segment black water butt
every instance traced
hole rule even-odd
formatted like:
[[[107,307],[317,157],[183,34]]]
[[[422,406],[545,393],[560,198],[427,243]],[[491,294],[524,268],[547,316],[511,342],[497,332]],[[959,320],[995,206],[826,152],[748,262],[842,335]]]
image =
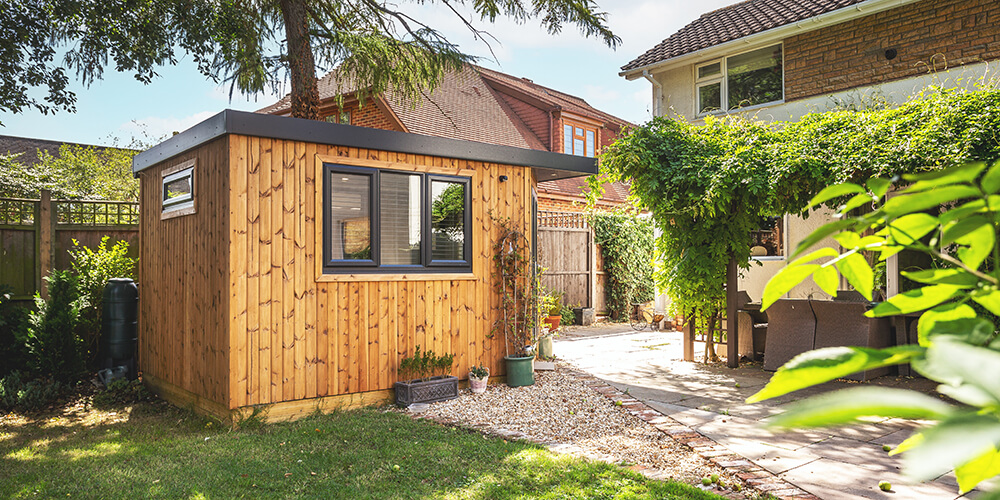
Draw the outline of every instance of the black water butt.
[[[103,368],[109,369],[120,366],[126,367],[128,379],[134,380],[137,376],[136,365],[138,294],[138,290],[133,280],[125,278],[112,278],[107,283],[104,289],[103,296],[102,327],[100,341],[100,350]]]

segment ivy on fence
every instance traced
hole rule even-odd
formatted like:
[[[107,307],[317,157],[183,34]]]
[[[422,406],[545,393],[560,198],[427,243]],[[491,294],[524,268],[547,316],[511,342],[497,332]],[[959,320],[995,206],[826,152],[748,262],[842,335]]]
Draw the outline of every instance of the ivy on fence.
[[[628,317],[629,306],[633,303],[647,302],[654,297],[653,273],[653,227],[648,217],[642,217],[633,211],[600,212],[594,211],[587,214],[587,220],[594,231],[595,243],[600,245],[606,274],[606,306],[613,319],[623,319]]]

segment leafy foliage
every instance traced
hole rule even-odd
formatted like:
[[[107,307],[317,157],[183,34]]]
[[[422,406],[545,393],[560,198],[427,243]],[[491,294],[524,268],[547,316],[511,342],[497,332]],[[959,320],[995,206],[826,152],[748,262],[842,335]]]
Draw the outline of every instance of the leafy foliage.
[[[20,154],[10,155],[0,155],[0,197],[38,198],[42,189],[50,190],[55,198],[66,199],[138,200],[138,180],[132,176],[131,161],[137,150],[114,148],[99,148],[74,144],[65,144],[60,147],[58,156],[39,150],[38,157],[40,163],[31,166],[24,164]]]
[[[95,406],[104,408],[115,407],[134,404],[145,401],[152,401],[154,397],[140,380],[130,380],[123,378],[113,380],[102,390],[94,395],[93,402]]]
[[[78,282],[75,276],[67,271],[54,270],[45,278],[48,283],[49,300],[45,301],[37,294],[35,299],[37,310],[30,315],[30,324],[27,334],[28,365],[36,373],[51,377],[57,381],[67,383],[76,381],[86,368],[86,350],[84,342],[77,334],[80,316]]]
[[[0,379],[0,410],[28,412],[41,409],[53,401],[61,395],[63,388],[60,383],[45,379],[31,380],[25,382],[20,372],[14,371]]]
[[[6,284],[0,284],[0,357],[3,361],[0,365],[0,378],[12,372],[26,368],[26,355],[25,340],[28,323],[29,309],[16,306],[11,300],[12,288]]]
[[[634,210],[611,212],[591,212],[587,214],[588,222],[594,230],[596,244],[600,245],[607,279],[605,287],[607,306],[614,319],[626,319],[632,303],[642,303],[651,300],[654,295],[653,270],[653,226],[649,219],[638,215]]]
[[[421,348],[418,344],[414,350],[413,356],[403,358],[400,363],[400,375],[402,379],[413,379],[411,380],[423,379],[438,374],[451,372],[450,371],[454,358],[453,354],[436,355],[432,350],[421,352]]]
[[[480,365],[478,366],[472,366],[469,373],[470,377],[474,377],[478,379],[484,379],[488,377],[490,373],[489,368],[484,365]]]
[[[863,185],[847,183],[823,189],[811,202],[813,206],[849,196],[866,196],[875,209],[864,215],[852,215],[848,206],[839,209],[840,220],[806,238],[792,256],[799,257],[771,279],[764,292],[765,309],[791,287],[811,277],[832,296],[836,287],[824,286],[823,274],[842,275],[861,293],[870,299],[874,272],[862,253],[874,252],[881,262],[905,249],[926,253],[942,263],[941,267],[904,273],[921,287],[891,297],[865,314],[871,318],[923,311],[918,323],[918,345],[878,349],[851,347],[823,349],[799,355],[778,370],[767,385],[747,402],[771,398],[863,370],[909,362],[918,373],[939,383],[938,392],[967,406],[955,407],[930,397],[890,388],[869,387],[807,399],[771,421],[772,425],[787,427],[841,424],[867,416],[919,418],[935,421],[934,425],[913,435],[891,453],[903,453],[908,473],[918,479],[930,479],[954,468],[961,491],[965,493],[984,480],[1000,474],[1000,452],[994,444],[1000,442],[1000,345],[993,322],[977,313],[971,304],[977,304],[994,314],[1000,313],[1000,254],[996,238],[1000,220],[1000,160],[989,167],[980,161],[921,174],[902,176],[908,182],[892,199],[884,199],[890,182],[875,177]],[[827,248],[807,253],[821,234],[833,234],[845,251]]]
[[[769,124],[735,117],[718,120],[707,118],[704,127],[659,117],[623,136],[602,153],[601,169],[609,180],[629,181],[634,197],[653,213],[653,223],[661,234],[656,243],[659,285],[668,293],[677,312],[709,319],[725,306],[722,286],[730,256],[745,270],[750,266],[751,233],[762,217],[803,212],[812,196],[828,185],[849,181],[860,182],[870,177],[890,176],[958,165],[968,159],[983,159],[1000,155],[1000,112],[1000,90],[990,89],[974,91],[933,89],[894,109],[854,109],[808,114],[798,121]],[[872,203],[869,194],[849,189],[829,196],[824,203],[853,209]],[[841,229],[837,222],[814,235],[816,241]],[[604,179],[593,178],[590,191],[596,196]],[[857,268],[853,256],[841,265],[851,270]],[[925,198],[928,207],[937,205],[934,199]],[[951,194],[934,193],[938,200]],[[869,283],[866,276],[856,276],[857,280]]]
[[[104,236],[95,251],[73,240],[73,249],[69,251],[72,258],[71,266],[72,272],[76,275],[80,292],[78,335],[83,342],[88,353],[88,360],[92,363],[96,360],[98,342],[101,331],[101,318],[103,310],[103,291],[110,278],[133,278],[137,260],[128,256],[129,244],[125,241],[118,241],[110,248],[106,247],[110,237]]]

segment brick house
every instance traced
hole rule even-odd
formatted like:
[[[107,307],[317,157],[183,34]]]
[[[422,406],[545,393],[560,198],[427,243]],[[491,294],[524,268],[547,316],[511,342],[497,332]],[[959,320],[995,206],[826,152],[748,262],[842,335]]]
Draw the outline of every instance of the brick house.
[[[412,104],[391,91],[362,100],[356,95],[362,91],[351,77],[335,70],[324,76],[318,83],[321,102],[320,115],[327,121],[360,126],[539,150],[594,157],[601,148],[613,142],[629,122],[595,109],[583,99],[539,85],[526,78],[520,78],[478,66],[468,65],[460,72],[446,75],[438,87]],[[581,178],[550,181],[538,180],[538,202],[540,210],[581,212],[587,180]],[[607,187],[599,206],[610,208],[624,203],[629,193],[626,186],[617,183]],[[291,100],[287,97],[257,112],[280,115],[288,114]]]
[[[653,115],[678,117],[700,123],[706,116],[739,113],[767,120],[795,120],[807,113],[842,107],[862,107],[872,104],[900,104],[929,85],[972,87],[989,79],[1000,66],[1000,1],[986,0],[748,0],[702,15],[622,67],[620,75],[629,80],[644,78],[652,84]],[[771,229],[757,232],[761,239],[774,243],[740,283],[754,299],[760,299],[765,282],[784,265],[784,251],[824,222],[825,217],[811,217],[808,221],[786,216]],[[800,285],[789,294],[794,298],[821,293],[815,285]],[[888,276],[895,276],[894,259],[888,262]],[[895,282],[890,278],[888,293],[893,295]]]

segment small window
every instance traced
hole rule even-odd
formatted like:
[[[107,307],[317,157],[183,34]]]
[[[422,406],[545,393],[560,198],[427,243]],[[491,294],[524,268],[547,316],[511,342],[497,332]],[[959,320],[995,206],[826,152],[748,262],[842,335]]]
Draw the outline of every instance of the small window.
[[[195,191],[195,160],[190,160],[179,165],[165,169],[162,173],[161,201],[164,218],[180,215],[194,213]]]
[[[572,124],[564,124],[564,149],[563,153],[580,156],[594,157],[596,152],[596,128],[589,127],[584,125],[574,123]]]
[[[325,272],[378,273],[423,271],[428,272],[471,272],[471,199],[469,178],[329,164],[324,164],[326,172],[324,183],[325,216],[324,232]]]
[[[751,255],[756,258],[771,257],[784,257],[784,217],[762,217],[758,225],[758,229],[751,232],[752,243],[751,246]]]
[[[782,45],[779,44],[732,56],[705,64],[696,67],[696,77],[695,90],[697,114],[701,115],[726,110],[732,110],[775,102],[783,100],[783,66]]]
[[[345,124],[349,125],[351,122],[351,111],[347,110],[335,113],[325,117],[325,121],[329,123],[334,123]]]

